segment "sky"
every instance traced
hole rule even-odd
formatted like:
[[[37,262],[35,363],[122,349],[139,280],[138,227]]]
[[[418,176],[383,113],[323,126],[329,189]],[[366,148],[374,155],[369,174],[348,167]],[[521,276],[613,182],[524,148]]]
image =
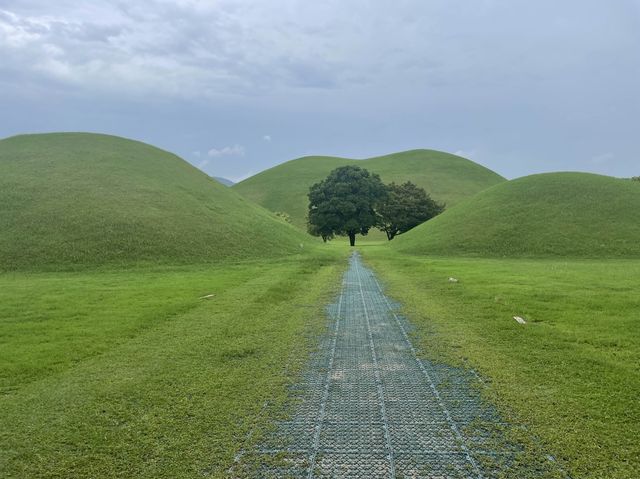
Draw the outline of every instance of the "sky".
[[[287,160],[312,154],[363,158],[416,148],[432,148],[465,156],[509,178],[547,171],[586,171],[622,177],[640,175],[640,0],[321,0],[144,0],[0,0],[0,136],[49,131],[89,131],[113,134],[144,141],[176,153],[210,175],[239,180]]]

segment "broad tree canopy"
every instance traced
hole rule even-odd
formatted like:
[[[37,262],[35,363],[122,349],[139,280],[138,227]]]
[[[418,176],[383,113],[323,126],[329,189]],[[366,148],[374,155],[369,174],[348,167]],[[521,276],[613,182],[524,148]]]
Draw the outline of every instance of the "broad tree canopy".
[[[330,239],[335,235],[345,235],[349,237],[351,246],[355,246],[355,235],[358,233],[366,235],[371,227],[375,226],[378,220],[376,209],[386,195],[385,187],[377,174],[372,174],[365,169],[354,166],[338,167],[330,173],[326,179],[312,186],[309,193],[308,230],[310,234],[321,237],[325,240]]]
[[[385,199],[378,207],[379,220],[378,227],[387,234],[387,238],[391,240],[398,234],[403,233],[441,213],[444,209],[444,205],[436,202],[421,188],[410,182],[400,185],[393,183],[386,186],[387,192]]]

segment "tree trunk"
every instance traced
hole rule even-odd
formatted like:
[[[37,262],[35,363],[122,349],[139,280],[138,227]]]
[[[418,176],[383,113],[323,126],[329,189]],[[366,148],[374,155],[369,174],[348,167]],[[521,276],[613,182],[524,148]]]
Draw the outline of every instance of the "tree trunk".
[[[355,232],[351,231],[348,234],[350,242],[350,246],[355,246]]]

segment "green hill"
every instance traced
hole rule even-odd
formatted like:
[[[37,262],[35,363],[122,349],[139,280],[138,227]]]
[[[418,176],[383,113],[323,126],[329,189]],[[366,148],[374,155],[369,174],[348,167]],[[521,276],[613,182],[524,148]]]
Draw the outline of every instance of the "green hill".
[[[340,166],[351,165],[361,166],[374,173],[378,173],[385,182],[398,182],[411,181],[424,188],[433,198],[452,206],[461,200],[503,181],[501,176],[469,160],[447,153],[430,150],[413,150],[404,152],[362,160],[320,156],[305,157],[287,162],[262,172],[233,186],[234,189],[249,199],[274,212],[284,212],[290,215],[293,224],[304,229],[306,225],[306,216],[308,204],[307,194],[310,186],[326,177],[330,171]]]
[[[82,133],[55,133],[11,137],[0,142],[0,270],[69,268],[110,263],[155,262],[186,263],[283,255],[300,251],[300,243],[309,240],[307,236],[208,176],[175,155],[142,143],[112,136]]]
[[[612,257],[640,257],[640,184],[627,180],[585,173],[549,173],[529,176],[497,185],[460,204],[393,241],[392,247],[400,251],[418,254],[486,256],[533,256]]]

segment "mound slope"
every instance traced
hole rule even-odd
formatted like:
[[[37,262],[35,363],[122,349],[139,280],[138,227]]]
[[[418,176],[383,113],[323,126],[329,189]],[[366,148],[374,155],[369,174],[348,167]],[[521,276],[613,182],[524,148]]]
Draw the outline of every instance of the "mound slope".
[[[330,171],[340,166],[353,165],[360,166],[380,175],[383,181],[388,182],[394,181],[398,183],[410,181],[424,188],[435,199],[451,206],[468,197],[505,180],[501,176],[486,168],[462,157],[432,150],[413,150],[404,152],[361,160],[322,156],[305,157],[287,162],[253,176],[232,187],[242,195],[274,212],[284,212],[290,215],[293,224],[306,229],[306,216],[308,204],[307,194],[310,186],[326,177]]]
[[[55,133],[12,137],[0,140],[0,270],[37,269],[137,262],[162,262],[181,263],[284,255],[300,251],[300,243],[309,239],[297,230],[206,175],[175,155],[143,143],[112,136],[82,133]]]
[[[391,246],[400,251],[418,254],[487,256],[566,256],[592,258],[603,257],[640,257],[640,183],[587,173],[550,173],[524,177],[495,186],[458,205],[432,220],[397,238]]]

